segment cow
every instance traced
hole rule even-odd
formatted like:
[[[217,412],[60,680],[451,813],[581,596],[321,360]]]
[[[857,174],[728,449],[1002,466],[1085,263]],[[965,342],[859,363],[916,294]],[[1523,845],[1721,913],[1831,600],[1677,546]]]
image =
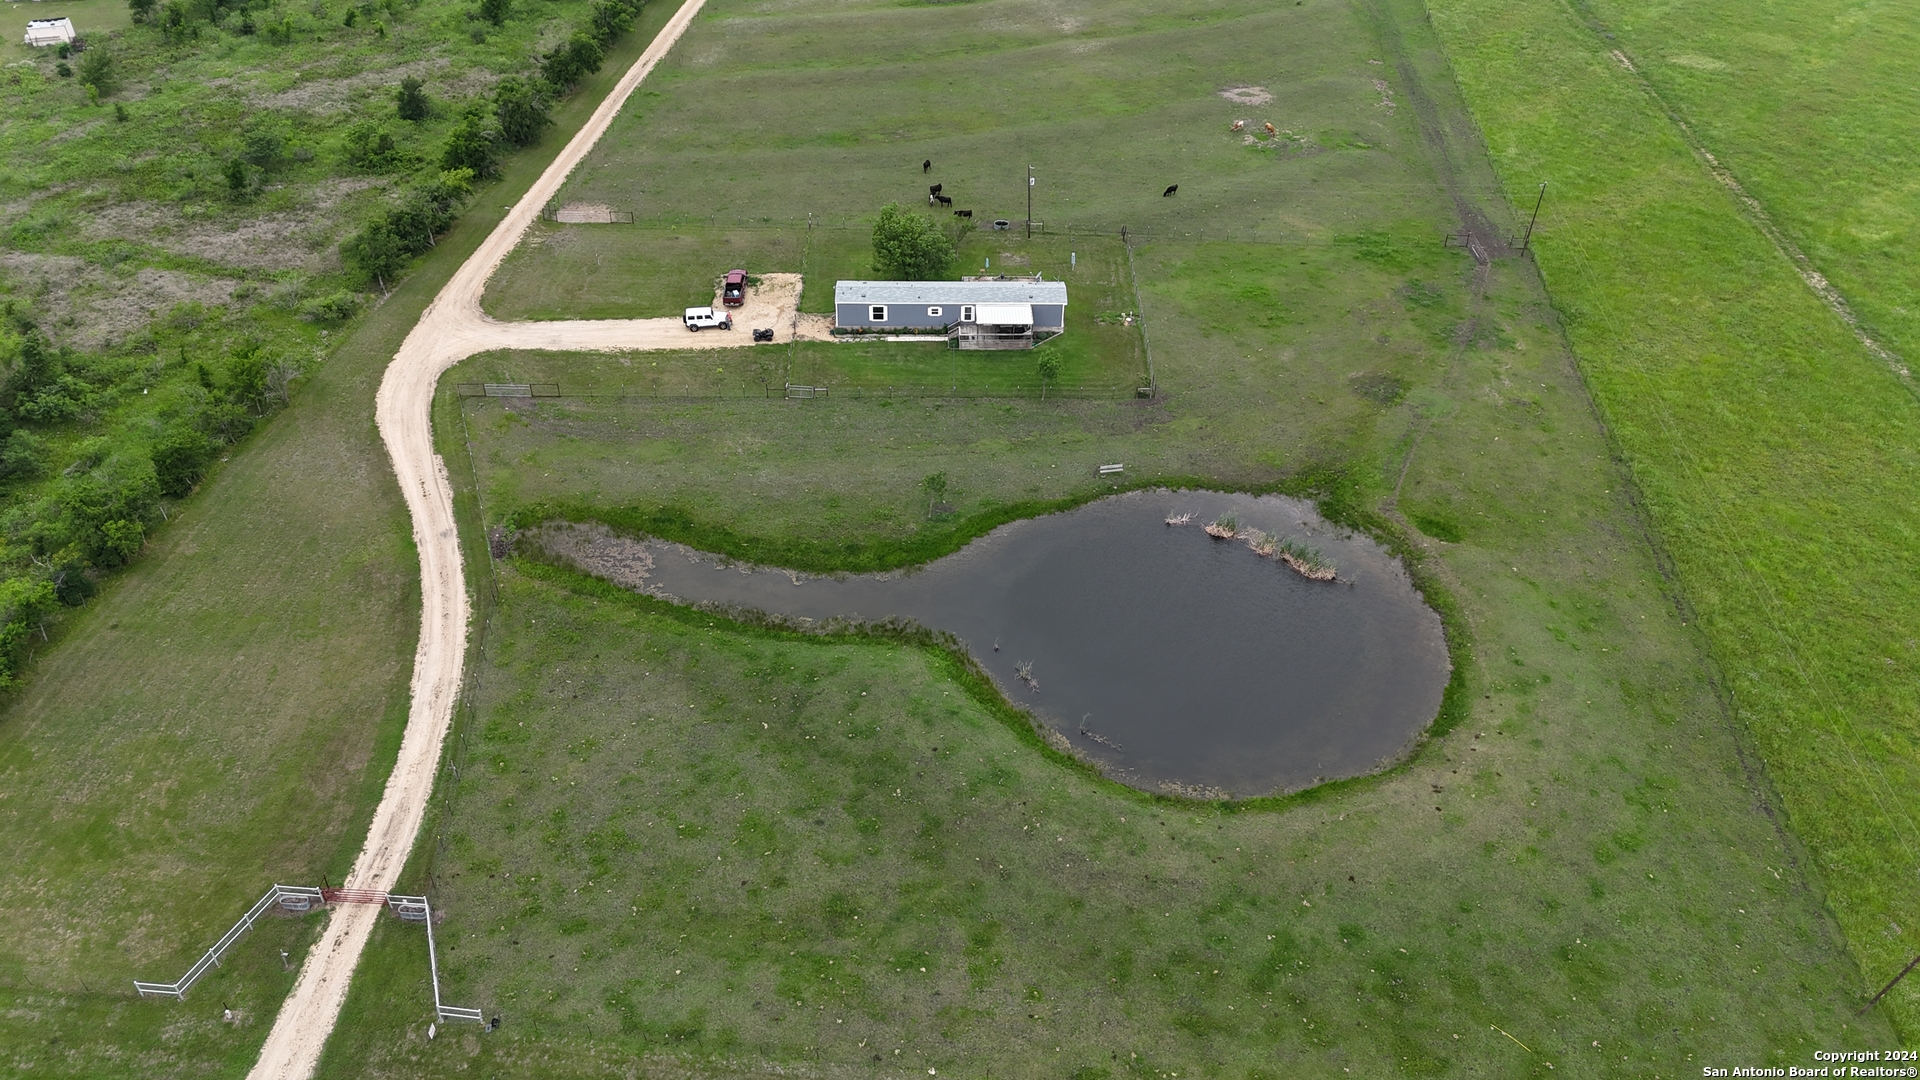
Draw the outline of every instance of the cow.
[[[1177,183],[1166,188],[1163,193],[1163,197],[1169,197],[1174,195],[1177,191],[1179,185]]]
[[[930,172],[931,164],[930,158],[926,160],[923,160],[923,175],[928,172]]]
[[[935,198],[939,204],[944,207],[951,207],[953,204],[953,198],[942,195],[936,195]]]
[[[1247,122],[1244,118],[1234,121],[1230,129],[1231,132],[1238,132],[1244,129]]]
[[[970,208],[965,210],[953,210],[954,216],[970,220],[973,216],[973,212]]]
[[[930,186],[928,190],[931,196],[939,196],[943,189],[943,183],[937,183]]]

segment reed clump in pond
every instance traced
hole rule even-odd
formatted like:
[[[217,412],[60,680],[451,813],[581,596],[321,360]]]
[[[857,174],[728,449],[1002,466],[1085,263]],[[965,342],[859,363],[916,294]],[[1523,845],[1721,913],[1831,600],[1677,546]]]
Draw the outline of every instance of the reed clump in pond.
[[[1256,554],[1264,558],[1276,558],[1303,576],[1315,581],[1331,581],[1337,577],[1337,569],[1318,549],[1290,538],[1285,538],[1256,528],[1247,530],[1241,537]]]
[[[1337,575],[1337,569],[1334,564],[1327,560],[1318,549],[1287,538],[1280,541],[1277,546],[1277,555],[1280,560],[1306,578],[1317,581],[1333,581]]]
[[[1204,530],[1208,535],[1218,539],[1234,539],[1238,534],[1239,525],[1236,516],[1230,512],[1222,515],[1213,522],[1207,525]]]

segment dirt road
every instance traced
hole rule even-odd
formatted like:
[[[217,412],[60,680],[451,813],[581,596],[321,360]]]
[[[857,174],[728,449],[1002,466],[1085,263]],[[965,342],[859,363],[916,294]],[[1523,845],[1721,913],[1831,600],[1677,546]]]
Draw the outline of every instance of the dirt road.
[[[488,318],[479,307],[484,284],[641,83],[689,26],[705,0],[686,0],[571,141],[430,304],[388,368],[377,396],[376,420],[411,515],[422,575],[422,622],[412,681],[410,712],[397,762],[376,810],[367,840],[343,886],[384,891],[392,889],[419,832],[462,676],[469,612],[448,476],[432,448],[430,406],[437,379],[448,367],[475,353],[505,347],[587,350],[686,348],[692,335],[673,319],[507,324]],[[305,1080],[312,1075],[347,994],[348,985],[380,909],[350,904],[334,910],[321,940],[309,954],[250,1075],[255,1080]],[[752,343],[744,318],[738,331],[698,335],[701,347]],[[790,337],[799,319],[776,308],[765,312],[782,340]],[[771,290],[763,305],[783,291],[797,297],[797,282]]]

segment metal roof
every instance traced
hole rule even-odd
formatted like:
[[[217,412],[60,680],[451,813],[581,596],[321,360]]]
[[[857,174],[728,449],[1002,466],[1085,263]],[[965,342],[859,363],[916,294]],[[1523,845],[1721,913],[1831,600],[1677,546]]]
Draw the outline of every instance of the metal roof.
[[[976,321],[981,324],[994,325],[1011,325],[1032,326],[1035,322],[1030,304],[983,303],[977,306]]]
[[[835,304],[949,304],[1018,303],[1053,305],[1067,305],[1067,290],[1064,282],[1052,281],[961,282],[951,281],[906,282],[900,281],[843,281],[836,282]]]

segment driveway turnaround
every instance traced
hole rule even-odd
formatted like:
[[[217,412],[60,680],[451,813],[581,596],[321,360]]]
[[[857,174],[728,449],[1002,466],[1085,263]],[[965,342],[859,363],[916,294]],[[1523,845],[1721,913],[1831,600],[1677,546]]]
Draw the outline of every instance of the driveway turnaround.
[[[405,864],[423,819],[462,677],[469,611],[449,481],[443,464],[433,452],[429,409],[438,378],[450,366],[478,352],[507,348],[590,351],[751,345],[751,323],[741,321],[735,331],[692,335],[675,319],[502,323],[486,316],[479,305],[486,282],[567,177],[597,142],[629,97],[690,25],[706,0],[686,0],[572,140],[429,305],[388,368],[377,396],[376,421],[409,509],[422,573],[422,622],[412,679],[410,711],[398,757],[375,813],[367,839],[343,885],[349,888],[390,892]],[[352,975],[381,907],[346,904],[333,910],[323,937],[306,959],[249,1076],[255,1080],[305,1080],[312,1075],[343,1004]],[[798,289],[782,279],[766,298],[786,310],[763,313],[781,341],[809,327],[779,300]]]

